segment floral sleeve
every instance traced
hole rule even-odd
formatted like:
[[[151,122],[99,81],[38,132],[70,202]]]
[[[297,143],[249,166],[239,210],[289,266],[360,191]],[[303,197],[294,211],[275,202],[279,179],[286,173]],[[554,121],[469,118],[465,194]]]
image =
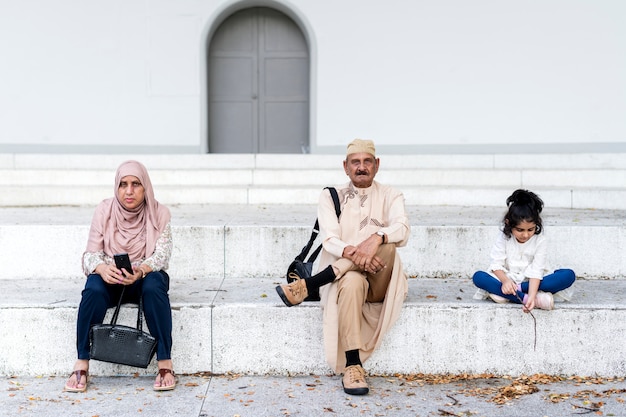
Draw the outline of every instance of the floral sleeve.
[[[94,272],[96,268],[99,264],[105,263],[109,264],[113,262],[112,258],[106,256],[102,250],[97,252],[85,252],[83,255],[83,272],[88,275]],[[106,258],[110,258],[108,262]]]
[[[171,227],[171,223],[168,223],[156,243],[155,250],[152,255],[147,258],[133,262],[133,266],[138,266],[142,264],[146,264],[154,271],[166,270],[169,266],[169,261],[173,246]],[[104,263],[114,265],[114,259],[110,256],[106,255],[102,250],[97,252],[85,252],[83,255],[83,270],[86,276],[93,273],[98,265]]]
[[[169,222],[163,232],[157,241],[154,253],[142,262],[138,262],[138,264],[146,264],[154,271],[167,270],[169,266],[169,261],[171,256],[173,245],[171,226]]]

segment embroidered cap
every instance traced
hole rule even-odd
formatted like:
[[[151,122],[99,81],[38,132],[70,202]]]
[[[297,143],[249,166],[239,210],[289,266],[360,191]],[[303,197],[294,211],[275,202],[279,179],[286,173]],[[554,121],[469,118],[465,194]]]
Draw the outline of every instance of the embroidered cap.
[[[347,155],[358,153],[368,153],[375,157],[375,146],[372,140],[355,139],[347,145]]]

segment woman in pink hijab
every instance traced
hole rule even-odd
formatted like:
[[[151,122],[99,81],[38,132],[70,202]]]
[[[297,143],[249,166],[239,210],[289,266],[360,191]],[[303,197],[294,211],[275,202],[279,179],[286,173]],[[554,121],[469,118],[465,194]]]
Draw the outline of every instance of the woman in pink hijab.
[[[154,383],[154,389],[159,391],[175,389],[176,381],[171,358],[172,336],[172,317],[168,293],[169,287],[169,277],[166,272],[172,250],[172,240],[169,209],[156,201],[150,179],[145,167],[137,161],[125,161],[117,169],[114,187],[114,197],[104,200],[97,206],[91,225],[87,247],[82,259],[84,272],[87,278],[78,312],[77,329],[77,343],[78,359],[75,364],[74,369],[64,389],[71,392],[84,392],[87,387],[90,354],[89,330],[92,326],[103,322],[107,309],[117,305],[122,289],[126,287],[123,302],[137,302],[142,296],[146,323],[150,332],[157,340],[157,357],[159,372]],[[115,265],[113,254],[128,253],[132,263],[132,271],[120,270]]]

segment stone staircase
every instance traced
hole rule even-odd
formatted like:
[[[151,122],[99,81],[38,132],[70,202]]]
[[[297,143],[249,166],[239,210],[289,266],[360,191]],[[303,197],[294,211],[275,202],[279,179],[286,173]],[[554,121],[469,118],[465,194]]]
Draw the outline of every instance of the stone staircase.
[[[280,155],[12,155],[0,155],[0,252],[3,266],[0,270],[0,327],[5,335],[0,340],[0,375],[65,375],[75,359],[74,339],[76,314],[83,282],[79,259],[84,249],[94,204],[111,195],[114,169],[121,161],[132,158],[143,161],[149,169],[158,199],[172,209],[175,246],[170,268],[174,329],[173,357],[178,373],[209,371],[217,373],[284,374],[328,373],[321,346],[321,312],[316,302],[288,309],[278,299],[273,287],[282,281],[286,267],[307,240],[315,217],[315,204],[322,186],[346,182],[339,155]],[[482,373],[512,374],[537,373],[615,376],[626,372],[626,275],[624,198],[626,163],[624,155],[412,155],[381,157],[380,182],[392,183],[404,190],[412,228],[410,243],[400,250],[409,278],[409,295],[399,321],[366,366],[371,373]],[[571,267],[578,275],[573,301],[559,304],[553,312],[534,311],[534,319],[515,306],[473,300],[472,272],[486,267],[488,254],[499,227],[506,197],[518,186],[537,191],[545,201],[544,224],[553,246],[553,267]],[[91,373],[105,375],[134,373],[137,369],[94,362]],[[133,307],[123,310],[121,321],[133,324]]]
[[[147,166],[156,189],[157,198],[165,204],[315,204],[321,188],[328,185],[343,184],[347,179],[341,167],[343,155],[284,155],[248,154],[234,155],[214,154],[192,155],[132,155],[0,154],[0,206],[95,205],[105,196],[110,195],[115,168],[125,159],[138,159]],[[503,206],[506,197],[516,188],[528,188],[540,194],[548,207],[571,208],[622,209],[626,202],[626,154],[530,154],[526,155],[396,155],[382,156],[378,180],[402,188],[408,205]]]

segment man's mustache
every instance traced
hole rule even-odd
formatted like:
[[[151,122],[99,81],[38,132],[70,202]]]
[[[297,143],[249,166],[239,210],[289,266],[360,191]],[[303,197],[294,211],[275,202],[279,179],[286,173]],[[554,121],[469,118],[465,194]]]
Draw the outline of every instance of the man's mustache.
[[[356,175],[367,175],[370,173],[366,170],[357,170],[356,173]]]

